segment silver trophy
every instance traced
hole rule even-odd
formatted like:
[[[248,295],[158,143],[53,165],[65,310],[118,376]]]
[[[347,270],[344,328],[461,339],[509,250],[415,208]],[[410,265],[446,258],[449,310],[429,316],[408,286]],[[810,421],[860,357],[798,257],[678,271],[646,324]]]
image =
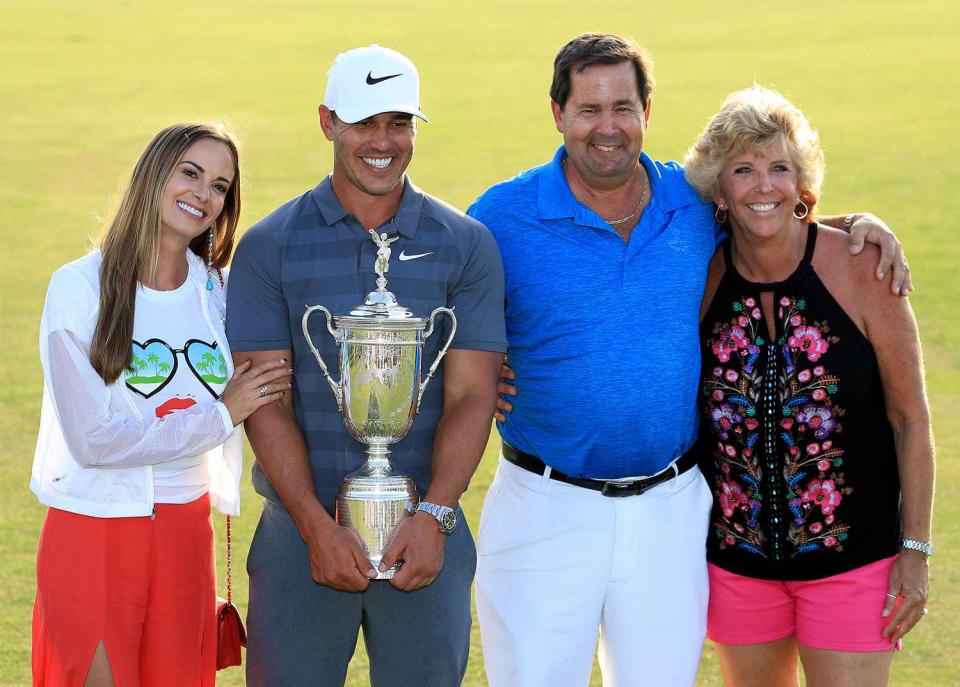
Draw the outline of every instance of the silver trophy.
[[[301,322],[304,336],[336,398],[346,429],[353,438],[367,445],[365,464],[342,480],[336,506],[336,521],[357,533],[366,555],[376,569],[400,522],[414,510],[420,499],[412,479],[394,471],[389,459],[389,447],[406,436],[418,411],[425,390],[450,345],[456,330],[456,318],[451,308],[438,307],[424,320],[399,304],[394,295],[386,289],[391,243],[397,240],[371,230],[370,234],[378,248],[375,266],[377,289],[368,294],[364,303],[345,315],[332,316],[328,309],[320,305],[308,306]],[[340,382],[333,380],[308,331],[309,316],[318,309],[325,314],[327,329],[338,345]],[[435,317],[445,313],[451,320],[450,334],[421,383],[421,359],[423,344],[434,331]],[[390,579],[398,569],[396,565],[384,572],[379,572],[377,579]]]

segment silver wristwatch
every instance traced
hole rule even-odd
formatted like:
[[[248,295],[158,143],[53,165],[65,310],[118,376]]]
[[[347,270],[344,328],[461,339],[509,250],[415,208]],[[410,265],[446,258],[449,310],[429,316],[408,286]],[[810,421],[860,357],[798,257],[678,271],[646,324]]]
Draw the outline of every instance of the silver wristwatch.
[[[922,541],[905,538],[901,540],[901,549],[907,549],[916,551],[921,553],[928,557],[932,556],[933,550],[932,542],[928,541]]]
[[[451,534],[455,528],[457,523],[457,515],[454,509],[447,506],[421,501],[417,506],[415,511],[422,511],[428,513],[438,520],[440,533],[447,535]]]

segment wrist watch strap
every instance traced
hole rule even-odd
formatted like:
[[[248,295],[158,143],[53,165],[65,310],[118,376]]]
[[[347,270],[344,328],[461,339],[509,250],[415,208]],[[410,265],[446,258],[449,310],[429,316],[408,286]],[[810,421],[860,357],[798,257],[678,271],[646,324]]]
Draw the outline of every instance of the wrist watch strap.
[[[931,556],[933,552],[933,546],[931,541],[922,541],[905,538],[901,540],[901,548],[916,551],[922,553],[927,557]]]
[[[437,519],[441,533],[448,535],[455,529],[457,522],[457,515],[454,509],[447,506],[422,501],[416,506],[416,511],[422,511],[427,513]]]

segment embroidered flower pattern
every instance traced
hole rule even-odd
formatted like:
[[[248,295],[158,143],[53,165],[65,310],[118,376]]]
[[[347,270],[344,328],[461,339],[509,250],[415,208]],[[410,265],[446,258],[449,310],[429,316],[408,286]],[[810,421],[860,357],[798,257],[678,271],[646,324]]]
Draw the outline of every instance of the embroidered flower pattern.
[[[806,490],[801,495],[801,503],[811,502],[816,505],[820,506],[823,515],[828,516],[832,514],[835,507],[838,506],[842,499],[841,493],[837,489],[833,480],[824,480],[816,479],[810,481]]]
[[[732,547],[764,557],[771,556],[771,537],[778,537],[785,557],[826,550],[842,551],[850,529],[841,516],[844,497],[851,493],[842,471],[844,450],[833,441],[842,431],[843,410],[832,402],[840,383],[821,361],[838,338],[831,335],[827,322],[809,322],[804,314],[805,300],[783,296],[774,304],[780,338],[769,343],[756,298],[745,297],[732,304],[732,319],[716,324],[705,349],[712,351],[713,368],[707,364],[701,387],[704,417],[713,429],[714,490],[721,512],[711,527],[721,549]],[[767,455],[766,446],[774,446],[774,456]],[[774,519],[783,524],[769,530]]]
[[[731,355],[738,350],[748,347],[749,342],[745,334],[745,330],[740,325],[735,325],[721,332],[723,333],[713,341],[712,346],[714,354],[720,362],[729,362]],[[740,318],[746,323],[748,318]]]
[[[806,355],[810,362],[815,362],[828,350],[829,346],[828,342],[822,336],[821,331],[816,327],[796,326],[788,339],[788,343],[792,348],[799,349]],[[799,316],[795,319],[800,320]]]
[[[721,482],[721,492],[719,496],[719,500],[724,514],[728,518],[732,516],[736,509],[746,505],[748,500],[740,486],[733,482],[725,482]]]

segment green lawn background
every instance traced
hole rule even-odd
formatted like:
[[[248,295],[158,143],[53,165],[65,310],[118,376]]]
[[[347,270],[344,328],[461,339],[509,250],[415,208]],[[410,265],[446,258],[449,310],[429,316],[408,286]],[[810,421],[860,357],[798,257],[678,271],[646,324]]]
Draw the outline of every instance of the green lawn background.
[[[800,105],[820,129],[829,163],[823,208],[834,212],[867,209],[882,215],[905,241],[918,290],[911,299],[921,324],[938,447],[939,475],[930,611],[894,663],[894,685],[960,685],[960,533],[957,411],[960,358],[957,313],[958,213],[960,13],[950,1],[761,3],[757,2],[503,2],[342,3],[294,1],[217,3],[1,1],[0,6],[0,310],[3,353],[0,359],[0,434],[7,443],[0,478],[0,685],[29,684],[29,631],[36,540],[43,513],[27,487],[42,385],[36,354],[37,323],[49,272],[84,251],[146,142],[155,131],[172,121],[201,117],[229,120],[242,133],[244,145],[244,229],[285,200],[313,186],[331,167],[331,150],[319,131],[315,114],[328,64],[339,51],[374,41],[404,51],[419,65],[423,84],[422,103],[432,122],[422,126],[411,173],[418,185],[463,209],[488,185],[549,158],[560,141],[550,118],[547,93],[553,56],[560,45],[582,30],[612,31],[631,35],[654,53],[658,85],[645,149],[657,158],[678,158],[729,91],[757,82],[779,88]],[[242,608],[247,590],[242,559],[260,508],[245,479],[244,515],[236,521],[237,572],[234,582]],[[474,526],[497,459],[492,443],[463,505]],[[477,631],[466,684],[485,685]],[[719,685],[715,661],[708,645],[698,684]],[[366,685],[361,641],[348,684]],[[241,671],[221,673],[221,685],[242,685]]]

